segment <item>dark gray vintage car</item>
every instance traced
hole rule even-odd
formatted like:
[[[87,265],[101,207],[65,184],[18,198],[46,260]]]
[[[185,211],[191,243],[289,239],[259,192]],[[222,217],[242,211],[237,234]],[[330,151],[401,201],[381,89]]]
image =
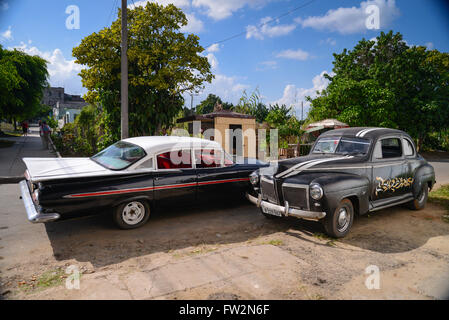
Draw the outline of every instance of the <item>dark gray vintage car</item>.
[[[309,155],[277,162],[269,167],[260,169],[251,174],[250,179],[254,189],[252,194],[247,194],[248,199],[259,207],[264,215],[271,218],[276,217],[292,216],[309,220],[321,220],[328,235],[335,237],[344,237],[350,230],[355,214],[362,214],[401,204],[407,204],[411,209],[418,210],[425,206],[429,191],[435,183],[435,175],[433,167],[418,153],[410,136],[403,131],[384,128],[347,128],[328,131],[319,136],[312,148]]]

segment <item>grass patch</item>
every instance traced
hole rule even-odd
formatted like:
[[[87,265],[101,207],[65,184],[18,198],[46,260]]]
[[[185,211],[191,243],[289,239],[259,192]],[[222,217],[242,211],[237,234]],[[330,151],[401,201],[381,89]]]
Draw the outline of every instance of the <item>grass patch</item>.
[[[449,223],[449,185],[444,185],[439,188],[430,192],[429,195],[429,202],[437,204],[442,206],[446,209],[447,213],[447,214],[442,216],[442,220],[445,222]]]
[[[26,281],[19,282],[19,287],[27,293],[31,293],[37,291],[44,290],[53,287],[61,285],[67,276],[62,268],[59,268],[47,271],[37,277],[32,277],[30,280]]]
[[[15,142],[14,141],[4,140],[0,140],[0,148],[7,148],[12,146],[12,144],[13,146]]]

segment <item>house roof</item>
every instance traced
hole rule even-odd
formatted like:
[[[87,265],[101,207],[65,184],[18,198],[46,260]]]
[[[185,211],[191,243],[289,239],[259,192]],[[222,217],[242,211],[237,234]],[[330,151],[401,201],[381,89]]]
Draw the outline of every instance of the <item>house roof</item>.
[[[244,114],[235,112],[228,110],[220,110],[222,111],[218,111],[206,114],[198,115],[193,115],[182,118],[177,120],[177,123],[180,123],[194,121],[209,121],[215,119],[213,118],[221,117],[234,118],[251,119],[255,119],[255,117],[251,115]]]

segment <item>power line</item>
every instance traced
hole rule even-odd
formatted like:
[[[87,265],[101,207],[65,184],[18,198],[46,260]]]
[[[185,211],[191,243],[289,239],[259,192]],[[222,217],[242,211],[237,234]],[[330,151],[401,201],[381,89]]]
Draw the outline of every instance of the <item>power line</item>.
[[[107,22],[107,26],[109,26],[109,24],[113,15],[113,13],[116,11],[113,9],[117,8],[117,1],[119,0],[114,0],[114,2],[109,15]]]
[[[286,16],[291,14],[292,13],[309,5],[316,1],[317,0],[311,0],[307,2],[306,2],[301,5],[290,10],[266,22],[262,23],[257,26],[258,29],[264,26],[281,19]],[[248,31],[243,31],[219,41],[214,42],[204,47],[206,47],[206,48],[214,44],[219,44],[228,41],[246,34],[247,32]]]

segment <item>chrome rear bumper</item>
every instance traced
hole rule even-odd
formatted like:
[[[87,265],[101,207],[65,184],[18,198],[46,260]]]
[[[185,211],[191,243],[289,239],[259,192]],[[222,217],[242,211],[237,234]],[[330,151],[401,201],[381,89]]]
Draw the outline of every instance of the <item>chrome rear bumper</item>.
[[[249,201],[257,205],[257,207],[266,208],[273,210],[279,213],[283,216],[291,216],[304,219],[311,220],[320,220],[326,216],[326,212],[320,212],[308,211],[291,208],[288,206],[288,202],[286,202],[286,206],[277,205],[261,199],[261,195],[257,198],[247,193],[246,196]]]
[[[36,208],[36,207],[31,197],[30,191],[26,180],[23,180],[19,183],[21,191],[21,197],[23,201],[27,214],[28,220],[33,223],[43,223],[53,221],[59,219],[60,215],[57,213],[43,213],[40,207]]]

